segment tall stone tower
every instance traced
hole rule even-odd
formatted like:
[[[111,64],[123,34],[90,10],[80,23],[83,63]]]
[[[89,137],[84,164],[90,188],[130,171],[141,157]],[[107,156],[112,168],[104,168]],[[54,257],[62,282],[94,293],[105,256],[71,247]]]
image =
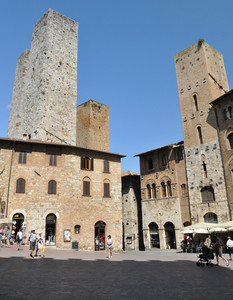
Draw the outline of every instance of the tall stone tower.
[[[183,133],[186,158],[186,164],[191,211],[192,223],[208,221],[212,221],[213,216],[219,223],[229,219],[229,207],[227,199],[226,190],[218,137],[216,129],[216,121],[214,112],[209,103],[229,90],[227,78],[222,55],[202,40],[181,52],[175,55],[175,62],[179,94]]]
[[[82,104],[77,107],[77,135],[76,139],[77,143],[77,146],[91,149],[104,151],[109,152],[109,107],[106,105],[97,102],[93,100],[90,100]]]
[[[22,139],[24,135],[31,139],[76,145],[76,113],[77,91],[77,46],[78,24],[74,21],[50,9],[49,9],[34,27],[31,45],[31,49],[24,52],[19,58],[17,63],[10,115],[8,129],[8,137]]]

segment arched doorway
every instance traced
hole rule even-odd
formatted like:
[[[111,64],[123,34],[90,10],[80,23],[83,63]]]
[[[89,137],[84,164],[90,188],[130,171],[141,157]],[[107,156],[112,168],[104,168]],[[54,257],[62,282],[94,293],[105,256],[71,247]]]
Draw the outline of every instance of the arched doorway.
[[[175,229],[174,224],[170,222],[166,222],[164,226],[165,229],[166,243],[168,249],[176,249],[176,244]]]
[[[95,225],[95,251],[104,250],[105,248],[105,229],[106,225],[105,222],[101,221],[98,221]]]
[[[159,232],[158,225],[155,223],[153,222],[149,224],[150,240],[150,248],[160,248]]]
[[[23,229],[24,215],[21,213],[16,213],[15,215],[14,213],[12,220],[15,224],[14,223],[15,229],[15,237],[16,235],[19,230],[19,229]]]
[[[45,233],[46,245],[55,245],[56,243],[56,219],[57,219],[55,214],[48,214],[46,218],[46,231]]]

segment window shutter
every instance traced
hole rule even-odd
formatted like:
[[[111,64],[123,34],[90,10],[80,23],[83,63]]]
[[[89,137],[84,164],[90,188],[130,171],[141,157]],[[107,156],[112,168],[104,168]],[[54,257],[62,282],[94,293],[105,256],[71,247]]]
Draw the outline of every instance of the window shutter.
[[[84,157],[82,155],[81,160],[81,169],[84,169]]]
[[[90,182],[86,181],[83,181],[83,195],[86,196],[90,196]]]
[[[94,169],[94,161],[92,157],[91,160],[91,166],[90,170],[93,171]]]
[[[16,193],[25,193],[25,180],[21,178],[20,177],[17,181],[16,188]]]

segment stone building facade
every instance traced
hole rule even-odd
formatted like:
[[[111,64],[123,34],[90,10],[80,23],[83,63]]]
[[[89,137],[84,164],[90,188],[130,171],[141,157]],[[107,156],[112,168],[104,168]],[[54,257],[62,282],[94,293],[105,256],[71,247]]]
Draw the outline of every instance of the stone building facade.
[[[202,40],[179,53],[175,55],[175,62],[179,94],[183,133],[186,161],[186,167],[188,183],[191,218],[192,223],[208,221],[222,222],[230,220],[230,216],[222,158],[218,135],[216,128],[216,117],[214,111],[211,107],[210,102],[226,93],[229,89],[222,55]]]
[[[180,230],[183,226],[190,223],[190,216],[188,196],[183,142],[172,144],[135,155],[140,158],[141,191],[142,205],[142,211],[143,233],[145,248],[148,249],[158,248],[162,249],[179,248],[182,237]]]
[[[50,9],[45,14],[34,27],[31,49],[24,52],[18,59],[12,100],[7,139],[0,139],[0,204],[2,223],[16,222],[16,232],[21,226],[27,234],[33,227],[45,236],[46,244],[60,247],[71,248],[71,243],[78,241],[79,249],[92,250],[104,250],[106,235],[111,234],[114,241],[114,251],[122,250],[122,205],[121,182],[121,159],[124,155],[109,153],[109,107],[91,99],[77,107],[77,41],[78,23]]]
[[[140,175],[134,172],[128,171],[122,173],[122,194],[123,216],[122,220],[123,222],[123,250],[144,250],[143,238],[142,231],[142,220],[141,203],[140,180]]]
[[[230,216],[232,220],[233,204],[233,90],[232,90],[218,98],[211,103],[215,112],[216,116],[217,122],[216,122],[220,145],[222,159],[223,163],[225,179],[227,190],[226,190],[228,198]]]
[[[34,27],[31,45],[31,49],[24,52],[19,58],[17,62],[9,123],[8,130],[8,137],[11,138],[21,139],[25,136],[37,140],[76,145],[76,114],[77,92],[77,49],[78,23],[50,9],[49,9]]]
[[[39,142],[27,140],[0,139],[0,188],[2,213],[2,222],[11,222],[15,220],[26,223],[26,232],[30,232],[31,228],[35,228],[37,232],[42,231],[46,239],[47,244],[51,244],[50,236],[52,235],[52,243],[58,247],[71,248],[72,241],[78,241],[80,250],[103,250],[105,246],[100,244],[100,238],[111,234],[114,240],[114,250],[118,251],[122,249],[122,206],[121,183],[121,161],[122,155],[61,144]],[[70,235],[70,241],[65,241],[65,235]],[[21,216],[19,221],[16,216]]]

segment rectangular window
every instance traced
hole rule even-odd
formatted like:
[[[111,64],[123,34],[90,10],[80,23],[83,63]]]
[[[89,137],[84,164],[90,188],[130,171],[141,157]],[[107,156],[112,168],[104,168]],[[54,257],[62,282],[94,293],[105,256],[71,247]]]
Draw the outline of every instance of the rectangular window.
[[[109,162],[110,161],[106,160],[104,162],[104,172],[109,173]]]
[[[177,152],[178,157],[178,161],[184,160],[183,159],[183,150],[181,149],[180,148]]]
[[[19,152],[19,156],[18,163],[21,164],[26,164],[27,156],[27,152]]]
[[[83,196],[90,196],[90,182],[88,181],[83,181]]]
[[[166,166],[168,161],[167,156],[168,155],[163,155],[162,158],[162,166]]]
[[[85,157],[81,157],[81,169],[84,170],[88,170],[93,171],[94,169],[94,162],[93,158]]]
[[[104,183],[104,197],[110,197],[110,184],[108,183]]]
[[[55,154],[50,154],[49,165],[52,166],[57,166],[57,155]]]

